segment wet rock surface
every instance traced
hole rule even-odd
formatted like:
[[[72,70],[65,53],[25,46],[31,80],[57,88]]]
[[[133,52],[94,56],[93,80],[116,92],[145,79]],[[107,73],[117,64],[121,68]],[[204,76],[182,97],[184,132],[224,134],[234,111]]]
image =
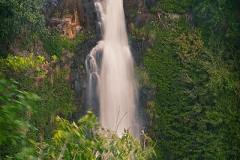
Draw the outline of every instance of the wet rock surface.
[[[74,90],[74,99],[78,109],[74,113],[73,112],[71,116],[73,120],[78,120],[82,115],[82,114],[86,113],[87,109],[87,102],[86,98],[87,90],[87,74],[85,66],[85,61],[88,54],[89,54],[93,47],[95,47],[99,39],[97,37],[99,36],[96,36],[91,39],[87,40],[80,45],[79,47],[80,49],[76,52],[75,53],[73,57],[73,61],[71,65],[72,75],[74,77],[71,82],[72,89]],[[93,112],[96,114],[98,109],[95,107],[93,108]],[[99,102],[92,102],[93,104],[95,103],[96,105],[92,105],[94,106],[98,106],[97,103]]]
[[[133,24],[137,27],[143,27],[148,20],[150,16],[150,14],[149,10],[146,6],[145,4],[145,0],[123,0],[123,3],[125,14],[127,25],[131,24],[129,23],[135,23]]]
[[[80,49],[77,51],[73,57],[73,62],[71,66],[72,72],[73,72],[72,76],[74,77],[71,82],[72,87],[74,90],[74,98],[78,108],[76,112],[75,112],[70,115],[71,119],[78,120],[81,116],[81,114],[84,114],[90,106],[95,114],[98,114],[98,110],[99,102],[95,99],[88,105],[86,97],[87,91],[87,74],[86,70],[85,61],[87,56],[90,52],[96,45],[101,38],[100,30],[96,24],[98,22],[93,0],[81,0],[84,7],[84,16],[88,17],[87,19],[88,27],[95,31],[94,37],[86,41],[79,46]],[[124,0],[124,6],[126,22],[126,26],[132,22],[136,24],[136,26],[140,27],[146,23],[150,15],[149,10],[145,5],[145,1],[141,0]],[[141,54],[143,53],[146,48],[151,47],[151,43],[147,41],[136,40],[129,38],[129,42],[132,53],[134,60],[136,66],[144,66],[140,58]],[[153,99],[153,90],[148,88],[144,88],[139,89],[139,99],[142,99],[139,104],[138,107],[142,108],[146,105],[147,101]],[[133,11],[140,12],[133,16]]]

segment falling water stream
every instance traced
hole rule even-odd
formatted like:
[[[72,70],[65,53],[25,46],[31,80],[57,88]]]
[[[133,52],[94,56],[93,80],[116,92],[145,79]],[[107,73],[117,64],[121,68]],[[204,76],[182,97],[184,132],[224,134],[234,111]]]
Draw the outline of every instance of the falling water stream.
[[[87,56],[86,61],[86,66],[88,74],[88,101],[91,107],[93,100],[99,105],[99,114],[98,112],[102,126],[116,132],[120,137],[126,128],[128,129],[133,136],[138,137],[138,126],[135,119],[136,115],[136,106],[135,102],[136,98],[136,88],[133,73],[133,61],[130,49],[129,48],[128,40],[126,30],[123,6],[123,0],[104,0],[100,1],[95,0],[95,5],[96,9],[99,13],[99,27],[101,28],[103,37]]]

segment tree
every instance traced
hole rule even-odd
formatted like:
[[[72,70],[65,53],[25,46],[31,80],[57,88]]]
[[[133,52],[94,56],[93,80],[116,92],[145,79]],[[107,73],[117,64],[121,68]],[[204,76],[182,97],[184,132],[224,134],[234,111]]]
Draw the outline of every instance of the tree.
[[[215,1],[203,0],[194,0],[192,4],[191,5],[195,16],[195,20],[197,23],[199,28],[203,29],[204,30],[203,34],[207,37],[204,38],[209,39],[210,34],[216,40],[216,38],[220,40],[221,43],[224,39],[226,43],[230,43],[226,41],[231,41],[233,47],[235,45],[239,46],[240,45],[236,44],[240,34],[239,29],[240,24],[239,21],[239,9],[240,4],[238,0],[219,0]]]
[[[216,34],[215,39],[211,36],[205,39],[203,38],[202,34],[208,32],[202,28],[192,27],[180,20],[173,20],[168,24],[159,29],[155,27],[156,33],[156,38],[151,49],[147,49],[143,56],[144,64],[151,80],[156,86],[155,99],[153,100],[155,105],[152,112],[149,130],[153,139],[159,140],[156,146],[157,155],[162,159],[239,159],[239,126],[239,108],[239,71],[238,58],[239,51],[234,53],[235,48],[226,45],[216,40],[221,38],[223,34]]]
[[[1,56],[6,56],[6,52],[8,51],[10,45],[15,39],[18,35],[22,34],[27,35],[25,34],[29,34],[31,35],[38,32],[43,34],[46,30],[44,24],[45,26],[44,16],[41,12],[40,7],[43,2],[43,0],[36,0],[32,1],[26,0],[1,0],[0,5],[0,22],[1,20],[0,27],[0,50]]]

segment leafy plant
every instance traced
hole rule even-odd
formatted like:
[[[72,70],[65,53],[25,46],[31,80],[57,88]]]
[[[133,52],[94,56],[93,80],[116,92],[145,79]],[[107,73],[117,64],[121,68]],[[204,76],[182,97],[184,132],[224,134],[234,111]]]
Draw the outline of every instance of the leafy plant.
[[[41,12],[40,7],[43,2],[42,0],[38,0],[32,1],[24,0],[18,1],[20,0],[2,0],[0,3],[0,18],[1,22],[0,27],[0,50],[1,56],[7,57],[6,56],[10,45],[15,39],[15,38],[21,34],[26,35],[24,34],[29,34],[31,35],[37,32],[42,34],[46,33],[46,29],[44,25],[45,25],[44,16]]]
[[[146,70],[143,70],[138,67],[135,67],[135,73],[139,82],[139,87],[141,87],[146,86],[151,88],[155,88],[155,87],[154,83],[150,80],[149,75]]]
[[[153,149],[153,143],[150,138],[143,134],[144,144],[142,148],[139,140],[135,140],[129,133],[128,130],[124,132],[121,138],[114,133],[101,127],[96,118],[92,112],[88,112],[88,114],[79,120],[77,125],[74,121],[71,125],[67,120],[65,120],[59,117],[56,118],[59,126],[54,135],[52,139],[51,143],[39,143],[32,141],[34,147],[25,150],[21,153],[17,155],[17,159],[29,159],[29,157],[35,158],[46,159],[59,159],[57,160],[66,159],[130,159],[140,159],[144,160],[155,156],[155,153]]]
[[[135,17],[138,13],[137,9],[135,9],[131,11],[131,16],[134,17]]]
[[[139,28],[135,27],[133,23],[130,23],[129,28],[131,36],[133,39],[142,40],[147,40],[151,42],[153,42],[155,40],[156,36],[156,32],[157,28],[154,20],[153,22],[152,20],[152,23],[148,24],[145,26],[141,28]]]
[[[34,128],[29,122],[34,111],[34,108],[31,107],[34,106],[36,101],[40,100],[40,98],[36,95],[32,93],[18,90],[17,83],[17,82],[13,80],[1,79],[0,82],[0,138],[0,148],[2,148],[7,145],[14,146],[16,147],[25,144],[26,136],[27,138],[27,133],[30,129],[34,129]],[[15,152],[20,149],[20,147],[9,153],[9,150],[0,150],[0,155],[2,158],[9,154],[11,154]]]
[[[87,39],[91,37],[91,35],[90,34],[78,33],[73,39],[69,39],[66,37],[61,37],[58,33],[56,29],[52,29],[50,32],[50,34],[42,37],[43,42],[43,46],[47,53],[52,56],[55,55],[59,58],[64,54],[63,49],[65,49],[70,52],[74,52],[77,51],[78,47],[78,45]]]
[[[60,18],[60,11],[59,13],[58,11],[54,13],[54,17],[59,18]]]
[[[41,66],[44,64],[48,65],[47,64],[47,62],[46,62],[44,57],[42,56],[38,56],[37,59],[35,58],[33,52],[30,56],[26,56],[22,57],[18,56],[13,56],[9,54],[7,58],[4,60],[7,67],[11,70],[18,73],[23,73],[27,75],[36,74],[38,76],[44,76],[46,73],[43,71],[41,71]]]
[[[70,13],[69,9],[64,9],[64,14],[69,14]]]
[[[148,108],[153,109],[155,105],[155,102],[153,101],[148,101],[146,105],[147,105]]]
[[[55,69],[54,67],[47,77],[34,79],[27,76],[17,76],[16,79],[19,83],[22,90],[26,90],[30,92],[34,92],[41,97],[41,101],[36,104],[36,113],[34,113],[32,117],[31,122],[35,124],[36,128],[38,128],[38,131],[33,131],[28,133],[28,137],[36,141],[39,139],[43,139],[49,141],[52,135],[53,130],[56,128],[54,117],[60,115],[66,118],[72,114],[77,108],[74,102],[73,95],[73,91],[69,83],[68,79],[69,69],[65,68],[61,68],[57,63]],[[80,106],[79,110],[80,114],[82,109]]]
[[[178,13],[182,14],[187,12],[188,10],[189,5],[190,7],[191,1],[189,0],[170,0],[172,1],[166,0],[156,0],[159,1],[158,6],[165,11],[171,13]]]
[[[157,13],[158,9],[157,7],[151,7],[150,11],[152,12],[150,13]]]
[[[182,33],[178,36],[180,37],[175,38],[174,42],[176,43],[175,48],[176,52],[178,55],[181,62],[184,63],[191,61],[193,58],[197,58],[196,57],[201,50],[203,46],[203,42],[201,39],[201,33],[199,30],[193,29],[189,31],[191,32],[186,33]]]

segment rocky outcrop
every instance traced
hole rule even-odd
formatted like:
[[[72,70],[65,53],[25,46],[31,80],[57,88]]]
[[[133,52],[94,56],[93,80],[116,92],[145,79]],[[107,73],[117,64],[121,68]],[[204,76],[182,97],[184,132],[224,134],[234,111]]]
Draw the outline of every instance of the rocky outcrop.
[[[97,18],[95,9],[94,2],[93,0],[81,0],[83,5],[84,11],[84,26],[86,29],[87,30],[91,32],[95,32],[96,28],[96,24]]]
[[[100,39],[102,35],[97,27],[97,13],[94,6],[93,0],[82,0],[84,11],[84,23],[80,24],[86,29],[90,31],[95,33],[94,37],[80,44],[79,49],[73,57],[73,62],[71,66],[72,74],[71,84],[74,91],[74,98],[76,103],[79,109],[68,117],[73,120],[77,120],[81,115],[80,111],[86,112],[88,107],[86,106],[92,106],[93,112],[97,114],[98,112],[98,108],[93,106],[98,106],[98,101],[92,101],[90,105],[88,104],[86,99],[87,89],[87,75],[85,67],[85,60],[87,56]],[[142,0],[124,0],[124,6],[126,21],[126,25],[127,29],[130,23],[134,23],[135,27],[141,27],[145,25],[151,15],[149,9],[146,5],[146,1]],[[144,67],[141,60],[140,57],[146,48],[151,47],[151,43],[147,41],[134,40],[129,37],[130,46],[135,63],[136,66]],[[139,91],[139,108],[145,107],[147,102],[153,98],[153,89],[147,88],[140,88]]]
[[[93,47],[95,47],[98,41],[99,41],[98,36],[93,37],[93,38],[86,41],[79,46],[80,49],[76,52],[73,58],[73,62],[71,66],[71,67],[73,71],[74,78],[71,83],[72,83],[72,87],[74,90],[75,101],[78,107],[82,108],[85,113],[87,111],[87,107],[85,106],[88,106],[86,99],[86,95],[87,91],[86,92],[87,82],[87,75],[85,67],[85,60],[88,54],[89,54]],[[72,116],[75,117],[80,114],[75,113],[74,112]],[[93,104],[98,102],[91,102]],[[95,110],[94,108],[92,109]],[[93,112],[96,113],[95,111]]]
[[[57,28],[59,32],[62,36],[66,36],[70,38],[72,38],[82,29],[89,32],[95,32],[95,25],[96,17],[94,5],[93,0],[46,0],[45,4],[41,7],[42,10],[45,16],[47,28]]]
[[[62,37],[67,37],[71,39],[75,37],[78,32],[82,29],[82,25],[81,27],[77,22],[78,22],[77,19],[77,15],[75,11],[75,14],[71,15],[71,14],[64,15],[60,22],[56,27],[59,33]]]
[[[137,27],[141,27],[145,25],[145,24],[148,20],[150,16],[150,13],[148,8],[146,7],[145,2],[144,0],[123,0],[124,9],[125,13],[125,17],[126,17],[127,24],[134,23],[135,26]]]
[[[46,3],[42,7],[42,11],[43,11],[47,21],[47,26],[51,27],[55,27],[61,23],[61,27],[69,26],[66,28],[71,28],[73,33],[69,33],[70,29],[65,29],[69,31],[63,35],[70,35],[75,33],[74,30],[78,31],[81,28],[83,28],[89,32],[96,32],[97,12],[95,11],[94,0],[46,0]],[[137,27],[141,27],[145,25],[151,15],[149,11],[150,8],[155,5],[155,0],[123,0],[123,5],[124,7],[127,26],[132,22]],[[72,15],[70,23],[68,20],[68,25],[66,25],[67,22],[63,19],[66,14]],[[78,26],[76,30],[76,26]]]

